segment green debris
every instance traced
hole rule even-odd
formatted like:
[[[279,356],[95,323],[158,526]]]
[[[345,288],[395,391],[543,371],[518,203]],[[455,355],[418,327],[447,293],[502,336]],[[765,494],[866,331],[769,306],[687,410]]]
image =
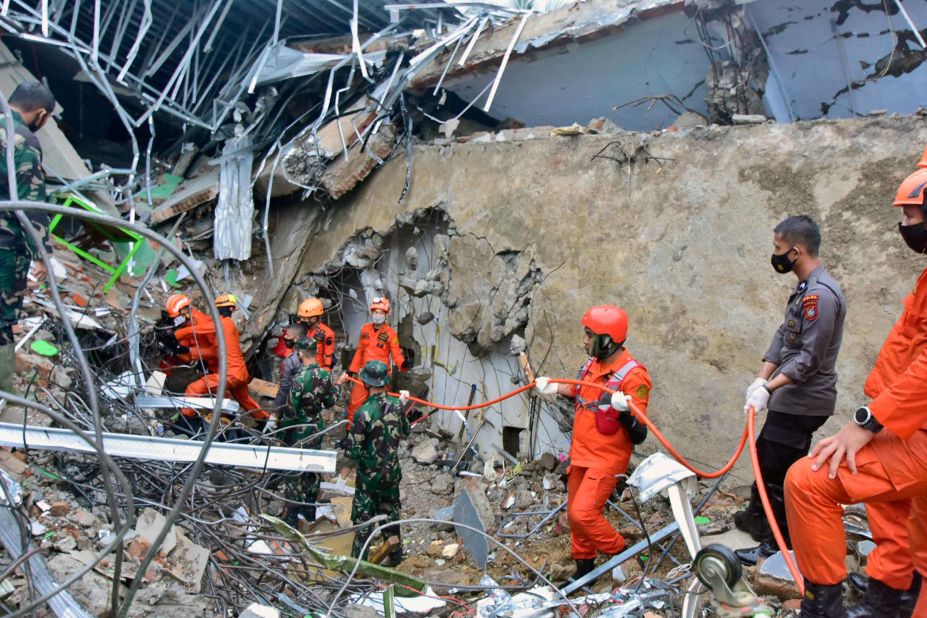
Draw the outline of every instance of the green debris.
[[[59,351],[57,347],[49,342],[44,340],[36,340],[31,343],[30,347],[32,351],[42,356],[51,357],[58,355]]]
[[[711,519],[707,517],[703,516],[698,516],[694,518],[694,522],[698,525],[706,525],[710,523],[711,523]]]
[[[181,287],[177,280],[178,274],[176,269],[172,268],[165,272],[163,277],[164,281],[169,285],[174,288]]]

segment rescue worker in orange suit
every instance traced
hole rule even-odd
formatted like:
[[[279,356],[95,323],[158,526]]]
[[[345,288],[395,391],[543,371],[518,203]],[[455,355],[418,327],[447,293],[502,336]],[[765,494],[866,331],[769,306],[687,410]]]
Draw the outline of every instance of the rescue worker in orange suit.
[[[819,256],[821,237],[818,225],[807,215],[787,217],[774,228],[772,265],[778,274],[793,273],[798,280],[789,297],[783,320],[762,359],[762,365],[757,377],[747,390],[744,412],[752,406],[758,415],[768,409],[763,427],[756,439],[757,454],[764,484],[776,522],[788,546],[790,541],[784,501],[784,480],[789,467],[809,453],[813,435],[834,412],[837,394],[836,362],[841,347],[847,304],[840,287],[822,265]],[[778,549],[761,504],[757,484],[753,483],[748,507],[734,516],[735,527],[750,533],[759,545],[734,552],[743,563],[751,565],[776,553]]]
[[[330,370],[334,367],[335,337],[334,331],[320,320],[324,312],[324,307],[322,302],[319,298],[311,297],[303,300],[298,310],[298,321],[306,325],[308,337],[314,338],[317,342],[317,361],[321,368]]]
[[[584,331],[584,346],[589,357],[579,372],[579,379],[605,386],[616,393],[611,394],[591,386],[575,386],[550,383],[550,378],[538,377],[535,389],[544,397],[559,395],[575,399],[575,416],[568,474],[568,494],[567,511],[571,535],[571,553],[577,567],[571,579],[575,580],[593,571],[598,553],[609,556],[621,553],[627,542],[605,519],[603,510],[618,481],[618,477],[626,473],[634,445],[642,443],[647,435],[646,427],[632,415],[627,401],[631,401],[645,414],[651,390],[651,380],[646,368],[631,356],[624,346],[628,330],[628,317],[622,309],[611,305],[599,305],[589,309],[581,320]]]
[[[863,389],[870,402],[854,411],[853,419],[834,435],[817,443],[808,457],[791,466],[786,479],[786,506],[797,564],[805,579],[805,593],[801,606],[801,618],[861,616],[895,617],[905,591],[911,585],[914,566],[922,576],[927,575],[927,547],[927,395],[927,268],[921,274],[911,294],[905,299],[903,312],[884,343]],[[869,512],[870,527],[877,547],[868,561],[869,587],[861,603],[847,612],[843,604],[843,582],[846,577],[843,504],[864,502]],[[907,247],[919,254],[927,254],[927,208],[927,151],[919,169],[901,183],[893,204],[904,209],[899,231]],[[912,616],[927,616],[927,587],[922,587]]]
[[[216,306],[220,314],[221,324],[226,344],[226,387],[228,394],[238,402],[243,412],[249,412],[255,420],[264,421],[264,431],[273,431],[274,425],[269,416],[251,396],[247,389],[250,378],[240,345],[238,329],[231,316],[238,304],[235,295],[225,294],[216,298]],[[219,358],[218,343],[215,326],[205,314],[199,314],[208,320],[208,324],[194,319],[194,324],[190,328],[194,338],[204,337],[208,343],[200,349],[199,355],[205,363],[208,372],[204,377],[189,384],[184,392],[186,396],[196,397],[216,393],[219,382]],[[188,420],[197,415],[193,409],[185,408],[180,411]],[[189,338],[185,329],[179,329],[176,335],[180,342],[182,337]]]
[[[339,379],[338,384],[345,383],[347,375],[356,376],[369,361],[376,360],[383,362],[391,370],[391,361],[397,365],[401,371],[408,371],[408,366],[400,347],[397,332],[385,323],[390,310],[390,303],[386,297],[375,297],[369,307],[372,321],[362,325],[357,349],[347,372]],[[353,423],[354,412],[365,402],[368,396],[368,390],[362,383],[354,383],[347,411],[349,426]]]
[[[209,366],[218,355],[215,326],[209,316],[193,308],[191,299],[183,294],[174,294],[168,298],[165,309],[168,315],[174,322],[174,336],[178,343],[179,353],[177,357],[181,362],[198,364],[204,372],[209,370]],[[193,435],[202,430],[202,422],[198,414],[191,408],[182,408],[178,425],[180,429]]]

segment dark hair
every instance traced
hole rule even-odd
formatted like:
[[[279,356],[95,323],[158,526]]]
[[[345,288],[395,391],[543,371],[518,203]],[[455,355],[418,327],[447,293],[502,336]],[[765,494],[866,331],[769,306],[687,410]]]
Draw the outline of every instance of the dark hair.
[[[299,322],[293,322],[287,325],[285,330],[294,335],[296,340],[303,338],[307,334],[308,330],[307,326],[303,323]]]
[[[23,112],[32,112],[41,109],[45,110],[50,114],[54,113],[56,102],[55,98],[48,86],[36,81],[27,81],[18,85],[10,97],[8,103]]]
[[[818,224],[810,217],[806,215],[798,215],[789,217],[778,224],[774,229],[774,233],[781,236],[783,240],[790,244],[803,246],[812,257],[816,257],[819,251],[821,242],[821,234]]]

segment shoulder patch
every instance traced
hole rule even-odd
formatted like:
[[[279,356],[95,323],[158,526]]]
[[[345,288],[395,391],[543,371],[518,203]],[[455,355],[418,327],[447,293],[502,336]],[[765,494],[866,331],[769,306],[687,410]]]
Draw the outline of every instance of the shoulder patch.
[[[645,399],[649,396],[650,390],[646,385],[641,385],[636,389],[635,394],[636,398],[641,399]]]
[[[808,296],[803,299],[803,310],[802,314],[804,319],[808,321],[812,321],[816,320],[819,314],[818,303],[818,296]]]

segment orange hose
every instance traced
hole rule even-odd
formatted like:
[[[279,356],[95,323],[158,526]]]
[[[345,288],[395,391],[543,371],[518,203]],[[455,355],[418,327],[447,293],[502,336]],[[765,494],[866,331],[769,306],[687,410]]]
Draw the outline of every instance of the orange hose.
[[[628,402],[635,417],[639,419],[676,460],[699,477],[711,479],[721,477],[732,469],[742,452],[747,440],[747,428],[745,428],[736,451],[728,462],[719,470],[712,472],[703,471],[690,464],[681,453],[676,450],[653,422],[644,415],[633,402]],[[536,382],[532,382],[492,400],[467,406],[448,406],[408,396],[407,401],[441,410],[454,411],[466,411],[488,407],[499,403],[533,388]],[[616,392],[600,384],[586,381],[567,379],[551,379],[549,383],[589,386],[610,393]],[[360,380],[351,376],[347,376],[348,380],[362,385]],[[398,393],[388,393],[389,395],[398,397]]]
[[[791,554],[786,545],[772,510],[762,477],[762,473],[760,469],[756,444],[755,431],[755,410],[751,405],[747,417],[747,431],[749,435],[751,460],[758,490],[763,508],[777,544],[785,560],[788,569],[801,595],[804,596],[804,580]]]
[[[763,480],[756,447],[755,424],[755,410],[752,406],[747,415],[747,422],[735,453],[723,467],[713,472],[705,472],[690,464],[670,443],[654,424],[633,402],[629,401],[629,406],[634,416],[645,425],[648,429],[677,461],[701,478],[719,478],[732,469],[749,440],[749,448],[754,475],[765,514],[782,555],[800,593],[804,596],[804,580],[792,556],[787,547],[772,510]],[[467,406],[448,406],[408,396],[408,401],[442,410],[455,411],[467,411],[491,406],[529,390],[536,386],[535,381],[489,401]],[[592,387],[611,394],[615,392],[604,385],[581,380],[565,379],[550,379],[550,383],[585,386]],[[353,382],[362,383],[357,379],[346,375],[347,379]],[[387,394],[398,397],[396,392]]]

